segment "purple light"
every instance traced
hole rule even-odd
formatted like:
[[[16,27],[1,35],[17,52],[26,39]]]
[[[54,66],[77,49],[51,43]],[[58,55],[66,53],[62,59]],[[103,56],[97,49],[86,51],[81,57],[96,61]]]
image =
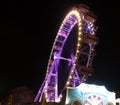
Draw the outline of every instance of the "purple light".
[[[91,28],[91,26],[89,25],[87,27],[89,31]]]

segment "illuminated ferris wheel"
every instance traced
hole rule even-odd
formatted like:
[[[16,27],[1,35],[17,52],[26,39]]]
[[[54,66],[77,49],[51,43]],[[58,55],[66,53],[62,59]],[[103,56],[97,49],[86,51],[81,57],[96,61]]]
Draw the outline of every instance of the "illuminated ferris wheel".
[[[40,102],[43,95],[44,93],[46,101],[47,102],[59,102],[62,96],[61,94],[64,88],[65,89],[67,87],[74,87],[80,85],[80,83],[85,82],[88,76],[90,76],[93,72],[92,67],[91,69],[92,63],[92,61],[95,54],[94,49],[98,41],[98,39],[95,35],[96,29],[95,22],[96,18],[94,14],[90,11],[88,7],[82,4],[81,5],[74,7],[71,10],[64,19],[59,29],[54,42],[53,45],[50,55],[47,68],[46,76],[40,88],[36,97],[35,98],[34,102]]]

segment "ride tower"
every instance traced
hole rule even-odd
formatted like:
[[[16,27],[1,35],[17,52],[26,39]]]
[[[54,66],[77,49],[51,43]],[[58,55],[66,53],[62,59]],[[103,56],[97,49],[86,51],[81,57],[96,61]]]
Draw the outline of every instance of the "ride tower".
[[[65,88],[70,87],[76,87],[80,85],[81,83],[86,82],[88,76],[91,76],[93,73],[92,64],[93,58],[95,54],[95,47],[98,42],[98,37],[96,37],[96,29],[97,31],[96,22],[96,17],[89,7],[85,6],[87,5],[80,4],[80,5],[73,7],[70,11],[66,16],[63,21],[59,29],[53,44],[48,63],[46,75],[44,80],[34,100],[34,102],[41,102],[42,96],[45,95],[45,98],[46,102],[60,102],[60,101],[62,97],[62,92]]]

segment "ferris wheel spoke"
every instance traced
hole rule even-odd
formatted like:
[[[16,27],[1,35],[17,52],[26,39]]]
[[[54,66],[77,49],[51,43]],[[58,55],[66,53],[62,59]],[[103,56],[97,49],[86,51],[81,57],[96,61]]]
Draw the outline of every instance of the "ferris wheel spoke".
[[[71,59],[59,56],[54,56],[54,59],[59,59],[71,62],[73,61]]]

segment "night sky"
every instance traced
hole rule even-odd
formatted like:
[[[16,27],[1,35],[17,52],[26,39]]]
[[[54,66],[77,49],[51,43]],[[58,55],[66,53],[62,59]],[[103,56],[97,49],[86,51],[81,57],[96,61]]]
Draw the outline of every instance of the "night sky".
[[[48,60],[53,43],[58,30],[60,25],[64,18],[73,6],[77,4],[83,3],[89,6],[94,13],[97,17],[97,21],[98,29],[96,33],[100,40],[98,45],[96,47],[96,54],[97,54],[94,58],[93,62],[94,74],[92,77],[89,77],[87,82],[92,84],[105,85],[109,91],[120,91],[120,73],[119,75],[120,67],[120,61],[119,63],[120,55],[120,30],[119,26],[120,22],[120,7],[118,1],[112,0],[107,1],[103,0],[58,0],[52,1],[43,0],[45,1],[37,0],[39,1],[29,0],[23,0],[17,1],[10,0],[6,5],[2,7],[0,15],[0,60],[0,98],[4,97],[8,91],[16,87],[25,85],[37,92],[45,76]]]

